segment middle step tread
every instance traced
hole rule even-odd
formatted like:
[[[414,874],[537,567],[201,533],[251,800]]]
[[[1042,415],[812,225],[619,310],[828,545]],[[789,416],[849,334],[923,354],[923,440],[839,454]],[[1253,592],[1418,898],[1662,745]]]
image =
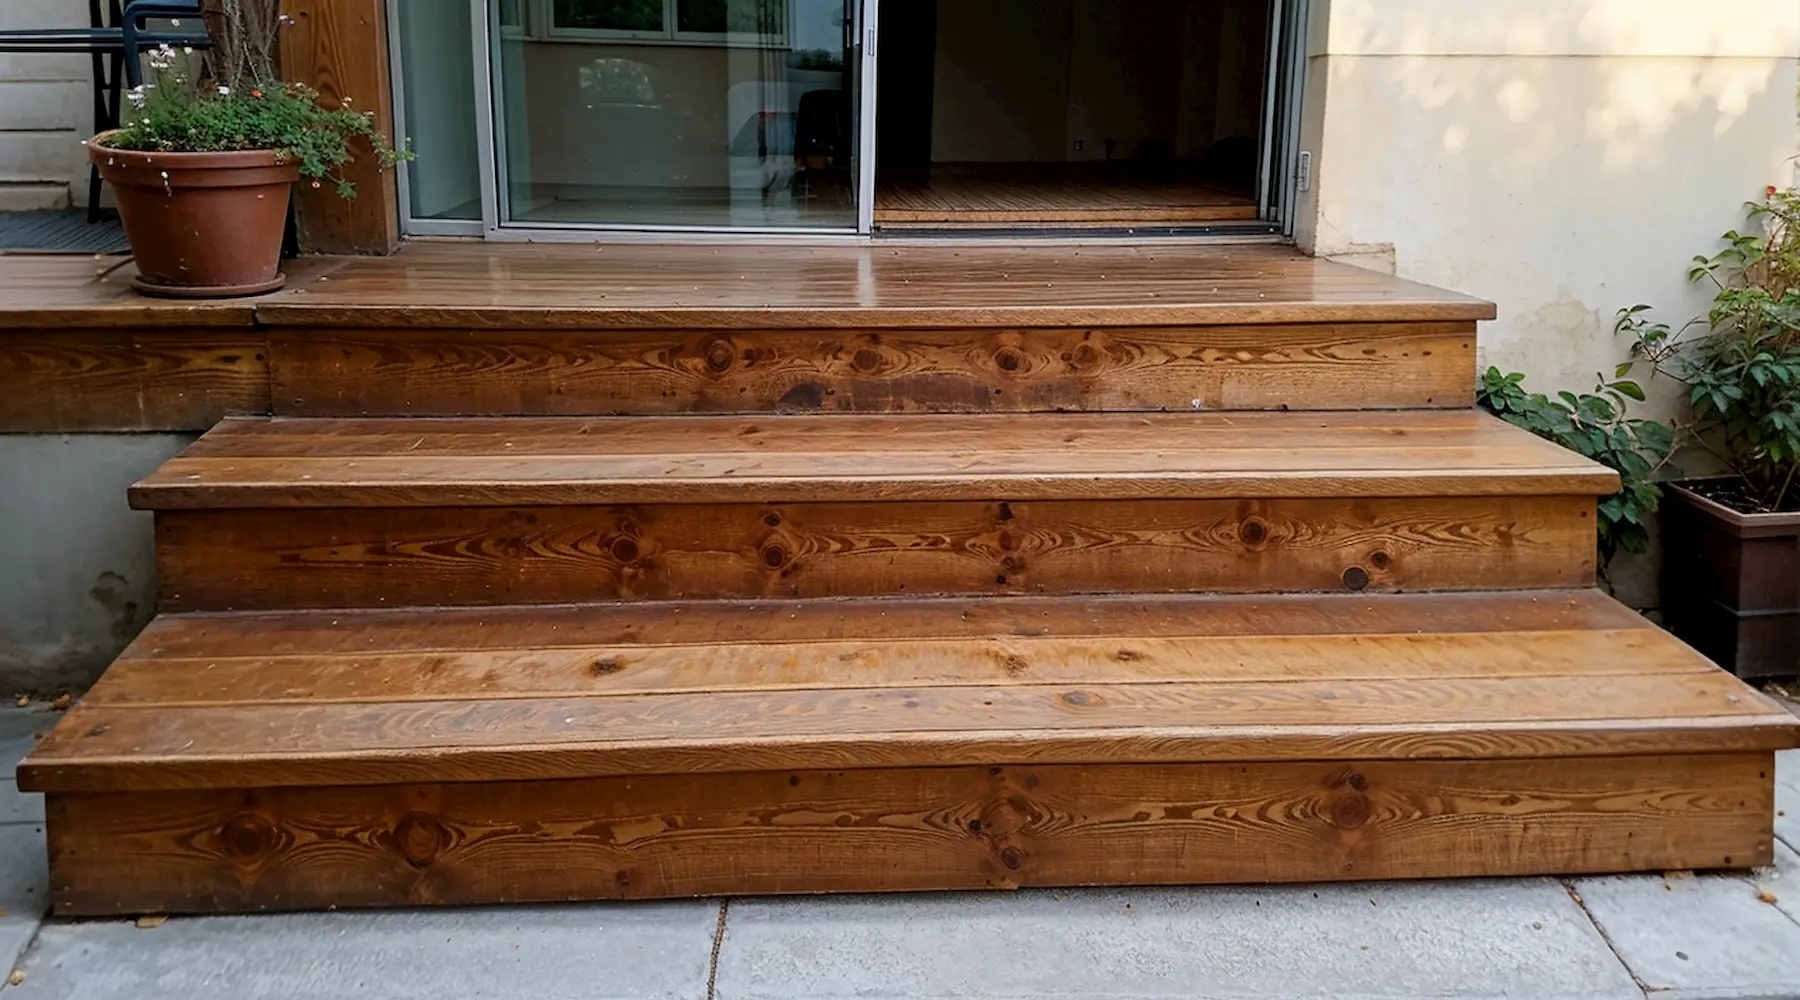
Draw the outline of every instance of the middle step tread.
[[[1619,488],[1616,473],[1480,411],[1368,411],[1345,413],[1285,412],[538,418],[228,419],[131,491],[133,506],[149,509],[544,505],[915,500],[1042,500],[1071,499],[1607,495]]]
[[[1612,599],[1589,589],[1468,595],[1042,598],[577,606],[404,611],[175,615],[158,618],[22,765],[22,786],[49,791],[345,785],[573,778],[611,775],[994,764],[1574,757],[1782,749],[1796,745],[1800,721]]]

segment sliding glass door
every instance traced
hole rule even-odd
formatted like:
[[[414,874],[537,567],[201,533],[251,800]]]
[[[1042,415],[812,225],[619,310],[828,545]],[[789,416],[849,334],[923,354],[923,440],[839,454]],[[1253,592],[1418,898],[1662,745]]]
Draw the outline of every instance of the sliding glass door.
[[[401,123],[420,157],[402,175],[409,233],[526,238],[552,230],[591,230],[865,234],[913,223],[921,194],[975,198],[974,226],[1088,226],[1086,202],[1103,202],[1090,225],[1137,226],[1127,208],[1167,229],[1202,226],[1269,232],[1289,220],[1300,156],[1297,140],[1307,0],[888,0],[889,57],[877,73],[877,24],[883,0],[389,0]],[[873,161],[878,146],[886,162],[880,179]]]
[[[852,71],[854,51],[848,0],[518,0],[491,4],[492,98],[499,167],[501,225],[649,228],[854,230],[857,216]]]

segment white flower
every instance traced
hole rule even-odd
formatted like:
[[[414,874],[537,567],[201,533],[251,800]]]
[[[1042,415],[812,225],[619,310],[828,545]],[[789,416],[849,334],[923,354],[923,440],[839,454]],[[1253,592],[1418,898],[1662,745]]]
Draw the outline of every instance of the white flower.
[[[221,85],[217,89],[220,96],[228,96],[231,92],[228,86]]]

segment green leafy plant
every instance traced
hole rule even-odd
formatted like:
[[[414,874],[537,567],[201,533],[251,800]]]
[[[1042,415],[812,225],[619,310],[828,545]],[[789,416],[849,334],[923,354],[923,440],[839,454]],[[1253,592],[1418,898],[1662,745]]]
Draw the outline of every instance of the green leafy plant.
[[[1634,357],[1687,386],[1694,416],[1685,439],[1710,452],[1735,475],[1735,483],[1706,485],[1706,495],[1746,513],[1800,510],[1800,342],[1800,192],[1769,187],[1765,200],[1747,205],[1753,233],[1727,232],[1720,252],[1695,258],[1688,277],[1714,291],[1710,312],[1677,330],[1653,320],[1646,305],[1634,306],[1619,313],[1616,330],[1632,339]]]
[[[273,150],[283,162],[297,162],[302,177],[315,188],[330,182],[345,199],[356,195],[356,185],[344,177],[341,169],[355,157],[356,140],[366,140],[384,169],[412,156],[408,151],[395,149],[376,125],[373,112],[357,112],[346,97],[338,108],[322,107],[318,92],[302,84],[271,81],[233,88],[222,84],[204,90],[190,79],[191,52],[178,51],[166,45],[145,54],[151,78],[125,95],[130,106],[121,129],[106,140],[108,149],[168,152],[214,152],[240,150]]]
[[[1602,570],[1620,550],[1642,554],[1648,547],[1647,523],[1660,504],[1661,494],[1653,479],[1674,451],[1674,429],[1659,422],[1629,416],[1629,406],[1646,398],[1640,384],[1625,379],[1632,365],[1622,365],[1613,380],[1601,378],[1591,394],[1561,392],[1553,396],[1527,391],[1523,373],[1504,374],[1492,366],[1480,378],[1477,402],[1504,420],[1612,468],[1621,475],[1622,489],[1599,502],[1599,548]]]

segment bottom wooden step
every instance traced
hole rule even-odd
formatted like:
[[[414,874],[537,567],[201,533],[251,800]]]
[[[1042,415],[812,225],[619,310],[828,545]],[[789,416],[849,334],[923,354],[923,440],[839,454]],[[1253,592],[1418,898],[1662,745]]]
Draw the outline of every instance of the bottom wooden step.
[[[1771,753],[1525,760],[1046,765],[771,772],[385,786],[50,795],[48,811],[56,912],[66,915],[244,911],[756,894],[1426,878],[1745,867],[1772,863],[1773,757]]]
[[[20,768],[23,787],[46,792],[54,906],[65,916],[733,894],[1402,878],[1754,866],[1772,858],[1773,751],[1800,743],[1800,722],[1617,603],[1590,591],[1484,595],[1095,598],[817,602],[171,616],[159,618]]]

